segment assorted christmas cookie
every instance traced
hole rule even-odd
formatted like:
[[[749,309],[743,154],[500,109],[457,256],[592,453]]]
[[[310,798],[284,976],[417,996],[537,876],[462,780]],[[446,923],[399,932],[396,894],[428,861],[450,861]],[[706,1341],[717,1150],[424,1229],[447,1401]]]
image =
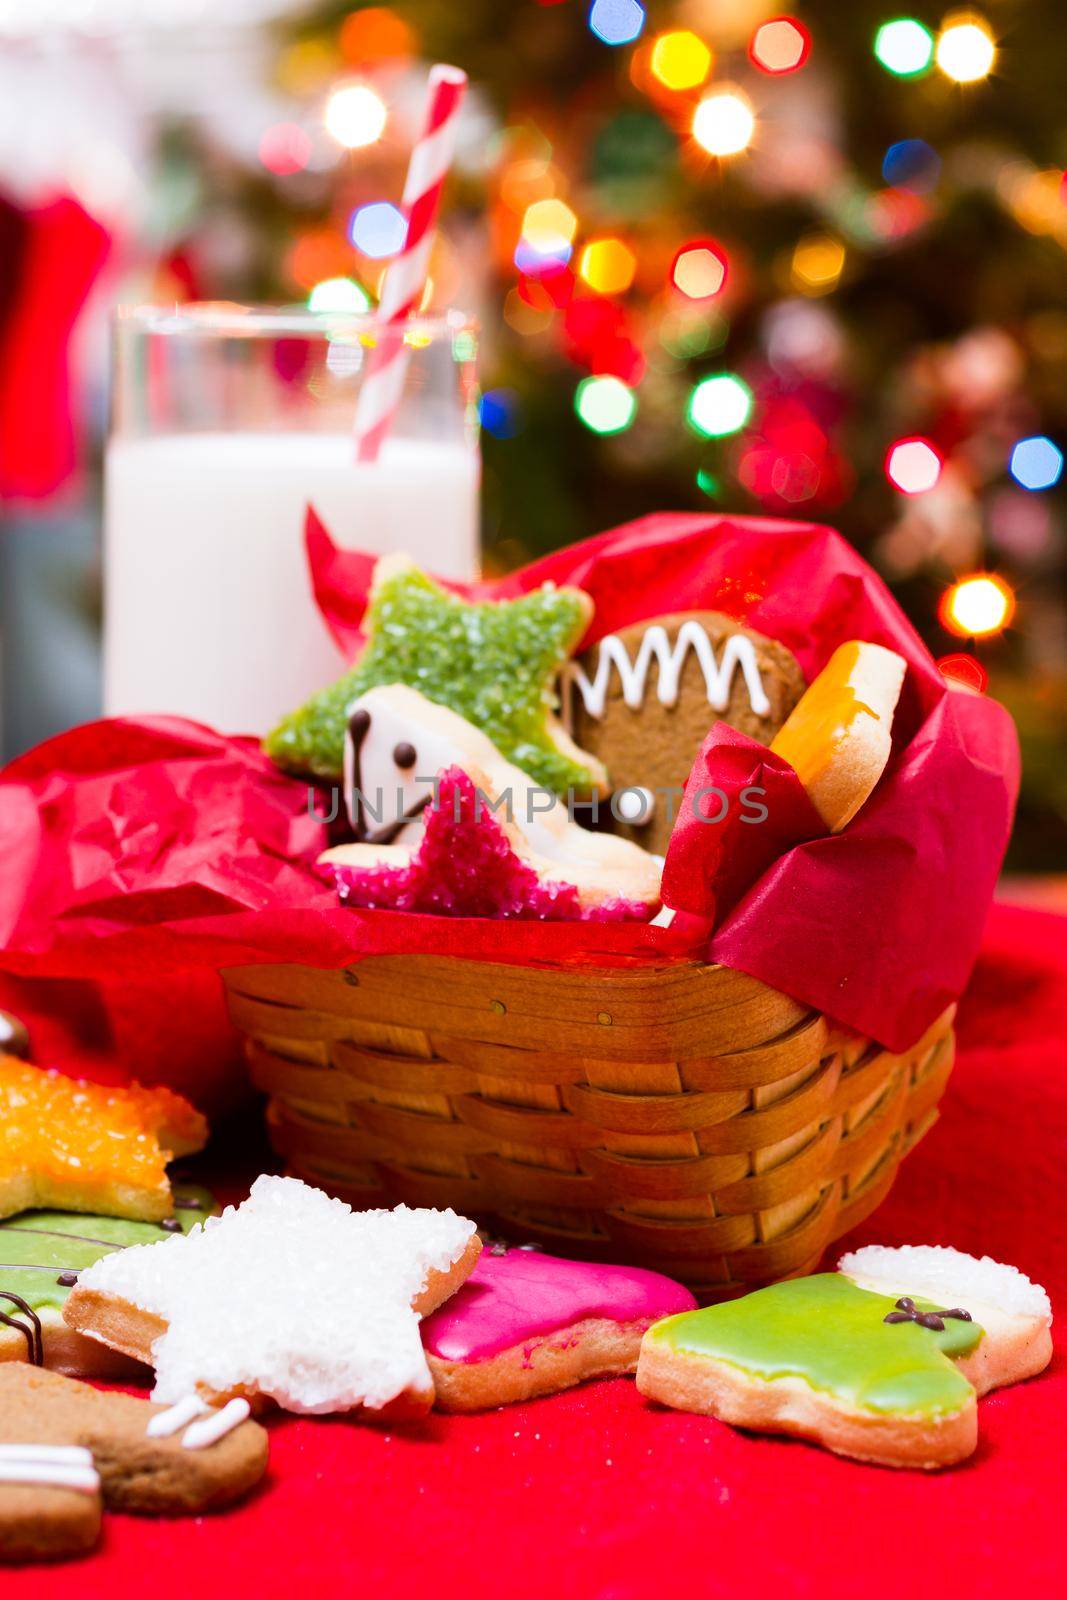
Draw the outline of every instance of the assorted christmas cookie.
[[[906,661],[896,652],[874,644],[854,641],[841,645],[811,685],[771,743],[771,751],[788,761],[797,773],[815,807],[832,833],[842,831],[874,791],[890,757],[893,717],[906,672]]]
[[[471,1275],[452,1298],[422,1322],[422,1338],[435,1386],[437,1407],[449,1411],[474,1411],[556,1392],[591,1378],[634,1372],[642,1336],[653,1321],[696,1306],[690,1292],[670,1279],[648,1270],[565,1260],[531,1250],[489,1244]]]
[[[190,1427],[184,1413],[175,1426],[173,1412],[130,1395],[99,1390],[58,1374],[15,1364],[0,1368],[0,1562],[51,1560],[86,1553],[98,1541],[102,1509],[166,1516],[197,1514],[233,1503],[260,1481],[266,1469],[268,1450],[266,1431],[250,1419],[246,1401],[212,1417],[200,1413]]]
[[[0,1218],[39,1206],[159,1221],[172,1215],[172,1198],[165,1167],[170,1159],[202,1149],[208,1135],[205,1119],[184,1099],[167,1088],[114,1088],[67,1078],[9,1055],[0,1059]]]
[[[976,1397],[992,1388],[1020,1381],[1043,1369],[1051,1356],[1051,1314],[1046,1294],[1015,1269],[955,1251],[920,1248],[862,1250],[842,1259],[838,1272],[782,1282],[732,1301],[666,1319],[652,1327],[643,1340],[637,1372],[637,1387],[649,1397],[673,1408],[711,1415],[743,1428],[801,1436],[843,1455],[888,1466],[934,1468],[960,1461],[973,1452],[977,1439]]]
[[[80,1273],[105,1255],[134,1246],[155,1242],[173,1232],[186,1232],[218,1209],[211,1195],[204,1189],[178,1184],[172,1196],[173,1214],[158,1223],[58,1211],[28,1211],[0,1223],[0,1360],[23,1360],[78,1377],[115,1378],[143,1375],[144,1369],[98,1342],[72,1331],[62,1317],[63,1306]]]
[[[562,693],[574,739],[606,765],[614,792],[612,813],[621,829],[650,850],[663,854],[692,763],[711,725],[719,718],[764,744],[769,743],[803,693],[806,685],[798,664],[788,648],[716,612],[692,612],[654,618],[605,637],[564,669]]]
[[[401,555],[392,555],[377,562],[364,623],[365,647],[352,670],[280,724],[265,742],[270,756],[285,769],[336,781],[341,778],[345,735],[353,702],[377,685],[408,684],[436,703],[448,707],[483,731],[504,755],[538,783],[557,794],[602,792],[606,778],[601,764],[575,745],[556,718],[555,680],[592,619],[592,602],[581,590],[548,586],[507,602],[468,602],[447,592]]]
[[[660,864],[630,841],[587,831],[573,822],[564,804],[506,760],[482,731],[404,685],[373,689],[354,703],[346,739],[345,790],[356,843],[328,850],[321,862],[335,874],[344,901],[351,905],[458,915],[562,919],[645,919],[658,903]]]
[[[69,1326],[156,1368],[155,1399],[173,1404],[195,1395],[217,1404],[238,1396],[262,1396],[289,1410],[311,1414],[357,1410],[416,1414],[432,1404],[433,1388],[419,1336],[418,1318],[440,1304],[471,1272],[481,1247],[473,1224],[453,1212],[399,1207],[392,1211],[353,1212],[348,1205],[294,1179],[262,1176],[253,1186],[248,1199],[182,1236],[112,1254],[82,1272],[63,1309]]]

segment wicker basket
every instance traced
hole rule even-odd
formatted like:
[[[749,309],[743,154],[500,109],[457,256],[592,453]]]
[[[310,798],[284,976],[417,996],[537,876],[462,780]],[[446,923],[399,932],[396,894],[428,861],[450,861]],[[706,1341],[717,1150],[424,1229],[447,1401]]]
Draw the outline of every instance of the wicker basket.
[[[902,1157],[931,1125],[954,1057],[951,1010],[912,1049],[898,1056],[830,1027],[825,1018],[744,974],[717,966],[552,969],[413,955],[369,958],[341,971],[287,965],[234,969],[224,974],[233,1021],[246,1036],[253,1081],[270,1095],[270,1135],[290,1170],[360,1206],[391,1203],[457,1207],[515,1240],[536,1240],[552,1251],[652,1265],[682,1280],[704,1299],[725,1297],[745,1286],[811,1270],[828,1244],[867,1216],[886,1195]]]

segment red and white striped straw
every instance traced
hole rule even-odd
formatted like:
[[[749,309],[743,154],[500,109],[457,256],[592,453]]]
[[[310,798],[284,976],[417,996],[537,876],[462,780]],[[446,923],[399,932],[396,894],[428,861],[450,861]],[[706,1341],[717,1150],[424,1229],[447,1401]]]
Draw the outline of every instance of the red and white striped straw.
[[[401,398],[409,355],[401,326],[420,304],[428,276],[428,266],[443,188],[453,159],[459,111],[468,81],[465,72],[449,65],[435,65],[429,76],[423,129],[410,158],[401,203],[407,226],[404,244],[386,272],[378,312],[380,326],[377,342],[371,351],[357,404],[355,434],[357,460],[375,462],[392,423]]]

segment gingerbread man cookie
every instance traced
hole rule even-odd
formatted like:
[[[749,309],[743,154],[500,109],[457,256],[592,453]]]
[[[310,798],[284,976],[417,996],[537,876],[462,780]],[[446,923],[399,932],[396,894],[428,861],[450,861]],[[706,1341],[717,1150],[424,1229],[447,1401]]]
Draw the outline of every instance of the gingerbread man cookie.
[[[763,744],[769,743],[805,690],[805,680],[789,649],[717,612],[693,612],[653,618],[606,636],[563,669],[563,699],[568,725],[576,741],[607,767],[613,792],[612,813],[620,830],[657,854],[664,854],[690,768],[713,722],[721,719]]]
[[[86,1552],[98,1541],[102,1509],[158,1515],[194,1514],[227,1505],[249,1491],[265,1474],[268,1451],[266,1430],[249,1419],[248,1402],[241,1401],[213,1414],[198,1401],[181,1408],[166,1408],[123,1393],[102,1391],[61,1375],[18,1364],[0,1366],[0,1561],[15,1562],[56,1559]]]
[[[740,1427],[799,1436],[858,1460],[896,1467],[936,1468],[956,1463],[973,1453],[977,1440],[977,1397],[1040,1372],[1051,1358],[1051,1311],[1046,1293],[1014,1268],[942,1247],[868,1248],[842,1257],[838,1272],[785,1281],[729,1302],[663,1320],[645,1334],[636,1373],[640,1392],[673,1408],[710,1415]]]
[[[472,1273],[456,1294],[422,1323],[422,1338],[436,1390],[436,1406],[447,1411],[474,1411],[560,1391],[588,1379],[634,1372],[643,1334],[653,1321],[696,1306],[690,1292],[669,1278],[648,1270],[565,1260],[521,1247],[489,1244]]]

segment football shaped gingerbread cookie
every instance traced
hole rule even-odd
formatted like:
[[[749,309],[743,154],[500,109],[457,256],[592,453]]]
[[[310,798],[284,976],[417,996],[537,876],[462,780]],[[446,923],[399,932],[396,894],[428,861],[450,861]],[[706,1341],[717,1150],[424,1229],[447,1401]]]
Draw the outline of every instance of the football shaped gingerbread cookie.
[[[102,1509],[157,1515],[196,1514],[232,1503],[263,1477],[268,1453],[266,1430],[248,1418],[249,1408],[243,1400],[215,1413],[200,1404],[172,1410],[126,1394],[101,1391],[58,1374],[14,1364],[0,1368],[0,1562],[52,1560],[87,1552],[98,1541]]]
[[[644,1269],[570,1261],[531,1250],[492,1244],[485,1248],[473,1273],[452,1298],[422,1322],[422,1339],[435,1385],[437,1407],[449,1411],[473,1411],[553,1393],[588,1379],[634,1372],[643,1334],[653,1321],[696,1306],[690,1292],[669,1278]]]
[[[657,617],[603,638],[563,670],[563,700],[573,738],[606,766],[614,793],[613,811],[624,832],[655,853],[664,853],[691,766],[712,724],[720,719],[765,745],[769,743],[805,690],[805,682],[796,659],[786,647],[716,612],[694,612]]]
[[[1046,1293],[1014,1268],[942,1247],[867,1248],[842,1257],[838,1271],[778,1283],[735,1300],[667,1319],[652,1327],[643,1340],[636,1383],[643,1394],[677,1409],[703,1413],[744,1428],[800,1436],[845,1456],[888,1466],[936,1469],[969,1457],[977,1442],[977,1397],[1041,1372],[1051,1357],[1051,1311]]]

